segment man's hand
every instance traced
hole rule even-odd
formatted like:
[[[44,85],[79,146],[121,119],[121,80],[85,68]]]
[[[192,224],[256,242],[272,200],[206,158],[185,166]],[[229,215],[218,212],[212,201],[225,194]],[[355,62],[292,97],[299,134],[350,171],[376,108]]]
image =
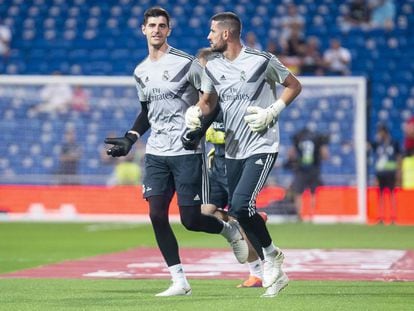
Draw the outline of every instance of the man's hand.
[[[185,149],[188,150],[196,150],[203,135],[201,128],[199,128],[194,130],[188,129],[187,129],[181,137],[181,140]]]
[[[246,112],[250,114],[243,118],[253,132],[260,132],[264,130],[277,118],[280,113],[287,105],[280,99],[270,106],[266,108],[262,108],[257,106],[252,106],[248,107]]]
[[[201,120],[202,112],[199,106],[190,106],[187,110],[185,114],[185,123],[187,128],[191,130],[195,130],[196,129],[201,128]]]
[[[104,142],[106,143],[104,144],[110,144],[114,145],[114,146],[107,150],[107,154],[112,156],[113,157],[118,157],[127,155],[138,138],[138,136],[134,134],[130,133],[127,132],[124,137],[112,138],[106,138]]]

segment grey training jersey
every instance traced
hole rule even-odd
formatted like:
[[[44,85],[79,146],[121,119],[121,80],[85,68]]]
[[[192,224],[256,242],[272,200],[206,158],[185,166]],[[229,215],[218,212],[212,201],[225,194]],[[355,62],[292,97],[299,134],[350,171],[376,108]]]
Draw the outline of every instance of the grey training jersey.
[[[167,53],[157,61],[153,61],[148,57],[137,66],[134,73],[139,100],[148,103],[148,117],[151,128],[151,132],[146,145],[146,153],[155,155],[170,156],[175,156],[189,154],[194,154],[194,151],[189,151],[184,149],[180,138],[185,130],[185,113],[189,106],[194,105],[199,100],[199,92],[201,80],[202,67],[196,58],[170,46]],[[201,150],[197,150],[196,153],[201,153]]]
[[[202,76],[202,91],[208,93],[217,92],[219,99],[219,103],[224,115],[224,124],[226,135],[226,157],[233,159],[244,159],[258,153],[274,153],[278,151],[279,141],[279,129],[277,121],[263,133],[253,133],[244,120],[248,106],[259,106],[265,108],[272,104],[276,99],[276,83],[283,83],[290,72],[277,58],[269,53],[243,47],[238,57],[232,61],[224,58],[222,54],[218,54],[208,62]]]

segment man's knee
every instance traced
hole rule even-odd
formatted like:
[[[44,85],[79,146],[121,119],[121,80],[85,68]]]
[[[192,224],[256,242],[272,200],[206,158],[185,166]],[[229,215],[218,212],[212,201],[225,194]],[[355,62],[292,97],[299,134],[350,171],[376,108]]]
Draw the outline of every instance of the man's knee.
[[[239,219],[248,218],[249,216],[249,204],[250,198],[245,195],[239,195],[235,194],[232,199],[231,202],[231,208],[229,212],[229,216],[233,217],[239,220]]]
[[[193,217],[186,217],[181,216],[181,222],[186,229],[192,231],[199,231],[199,222],[197,218]]]
[[[181,222],[186,229],[192,231],[199,231],[200,225],[201,208],[198,206],[180,206],[180,216]]]

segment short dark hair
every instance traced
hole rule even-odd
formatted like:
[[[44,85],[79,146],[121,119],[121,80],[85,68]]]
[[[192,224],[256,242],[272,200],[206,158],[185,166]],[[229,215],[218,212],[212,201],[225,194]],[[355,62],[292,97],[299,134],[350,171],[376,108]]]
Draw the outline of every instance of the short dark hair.
[[[235,36],[240,37],[242,29],[242,24],[240,19],[237,14],[236,14],[232,12],[221,12],[223,13],[218,13],[214,15],[211,19],[212,21],[216,21],[223,24],[228,28],[231,34],[235,37]]]
[[[161,7],[157,6],[153,7],[152,7],[146,10],[144,14],[144,19],[143,24],[146,25],[150,17],[156,17],[163,16],[166,18],[168,27],[170,27],[170,18],[169,14],[166,10]]]

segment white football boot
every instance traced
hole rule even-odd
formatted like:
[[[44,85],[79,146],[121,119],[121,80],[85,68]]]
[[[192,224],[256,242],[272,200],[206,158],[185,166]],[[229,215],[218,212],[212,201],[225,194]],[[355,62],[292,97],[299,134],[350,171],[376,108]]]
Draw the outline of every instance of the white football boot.
[[[282,273],[282,274],[271,286],[266,289],[265,293],[261,295],[261,297],[268,298],[272,298],[277,296],[284,288],[288,286],[289,282],[289,279],[287,275],[283,272]]]
[[[239,263],[246,263],[248,258],[248,245],[246,241],[243,237],[241,233],[241,229],[239,223],[235,220],[231,219],[226,224],[225,222],[223,230],[221,234],[225,237],[230,244],[233,250],[235,256]]]
[[[156,297],[160,297],[179,296],[187,296],[192,294],[192,291],[190,286],[187,282],[187,284],[181,283],[176,282],[176,283],[173,282],[168,289],[162,292],[155,295]]]
[[[262,283],[264,288],[270,287],[274,282],[275,284],[276,280],[282,276],[283,272],[281,268],[282,265],[284,260],[284,255],[281,250],[278,249],[273,253],[265,255],[265,258],[263,264],[263,281]]]

